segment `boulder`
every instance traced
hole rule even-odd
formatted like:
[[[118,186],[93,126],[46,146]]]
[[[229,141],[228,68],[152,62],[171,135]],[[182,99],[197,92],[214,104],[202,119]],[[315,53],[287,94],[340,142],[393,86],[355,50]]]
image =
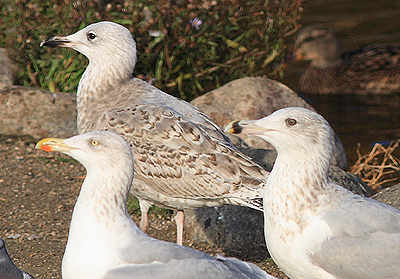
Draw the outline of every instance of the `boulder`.
[[[232,121],[246,119],[259,119],[264,117],[279,109],[286,107],[303,107],[315,111],[310,105],[301,98],[292,90],[285,85],[277,81],[266,78],[258,77],[247,77],[232,81],[221,87],[207,93],[193,100],[191,103],[199,108],[221,127],[224,127]],[[244,143],[251,147],[259,149],[273,149],[269,144],[258,137],[250,135],[244,135],[238,136],[244,141],[239,141],[232,135],[228,135],[236,146],[240,143]],[[344,148],[339,138],[335,135],[334,155],[331,163],[338,166],[343,169],[347,169],[347,160]]]
[[[390,205],[399,209],[400,209],[400,183],[393,186],[385,188],[380,192],[371,197],[379,201]]]
[[[13,85],[13,68],[14,68],[8,56],[6,49],[2,48],[0,48],[0,91],[5,89]]]
[[[30,88],[19,86],[12,86],[0,92],[0,133],[12,135],[30,135],[37,139],[45,137],[69,137],[77,134],[77,130],[76,119],[77,115],[76,108],[76,99],[74,94],[68,93],[53,93],[37,88]]]

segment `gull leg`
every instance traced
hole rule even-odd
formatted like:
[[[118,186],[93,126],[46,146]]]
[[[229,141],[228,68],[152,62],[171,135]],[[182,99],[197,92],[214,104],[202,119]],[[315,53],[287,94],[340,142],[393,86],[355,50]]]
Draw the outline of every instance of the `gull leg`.
[[[182,245],[183,241],[183,233],[184,215],[184,211],[182,210],[178,210],[177,213],[174,218],[176,222],[177,228],[177,243],[178,245]]]
[[[144,200],[139,199],[139,204],[141,212],[141,218],[139,228],[144,232],[146,232],[149,226],[149,223],[148,212],[151,205],[150,203]]]

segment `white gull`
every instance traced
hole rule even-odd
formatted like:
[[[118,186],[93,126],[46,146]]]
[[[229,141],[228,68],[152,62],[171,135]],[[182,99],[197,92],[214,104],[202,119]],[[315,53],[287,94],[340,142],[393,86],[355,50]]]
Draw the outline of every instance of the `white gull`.
[[[74,279],[83,278],[88,279],[155,278],[265,278],[270,279],[274,278],[253,264],[244,262],[234,258],[214,257],[187,247],[154,239],[148,236],[136,226],[129,216],[127,209],[127,199],[134,175],[134,164],[130,147],[123,138],[110,131],[99,131],[87,133],[67,139],[48,138],[41,140],[35,148],[47,151],[57,151],[62,152],[78,160],[87,169],[87,174],[83,184],[73,212],[67,244],[62,263],[62,279]]]
[[[140,226],[145,232],[149,224],[147,212],[152,204],[178,210],[176,217],[177,225],[177,242],[181,244],[185,208],[191,208],[229,204],[248,206],[262,211],[261,199],[266,177],[268,173],[236,149],[219,127],[193,105],[174,97],[139,79],[131,77],[136,61],[136,45],[129,30],[118,24],[110,22],[99,22],[90,25],[74,34],[64,37],[58,36],[46,38],[40,45],[68,47],[79,51],[89,59],[89,64],[80,81],[77,94],[78,124],[79,133],[97,130],[111,130],[123,136],[131,146],[135,162],[135,180],[132,186],[132,193],[139,198],[142,215]]]
[[[290,278],[344,278],[348,279],[365,278],[400,278],[400,210],[374,200],[357,195],[328,180],[328,170],[332,154],[332,129],[326,120],[317,113],[301,108],[286,108],[277,111],[269,116],[259,120],[247,120],[232,122],[226,127],[226,131],[256,135],[269,142],[276,148],[278,156],[268,180],[263,200],[264,204],[265,236],[268,249],[273,259]]]

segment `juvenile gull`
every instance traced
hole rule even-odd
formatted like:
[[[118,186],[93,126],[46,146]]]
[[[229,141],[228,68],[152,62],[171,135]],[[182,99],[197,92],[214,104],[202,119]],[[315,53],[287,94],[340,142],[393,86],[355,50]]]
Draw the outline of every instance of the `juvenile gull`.
[[[328,180],[328,170],[332,153],[332,130],[327,121],[317,113],[301,108],[287,108],[276,111],[269,116],[259,120],[233,122],[226,127],[226,131],[256,135],[269,142],[276,148],[278,156],[267,183],[263,199],[264,203],[265,236],[268,249],[275,262],[290,278],[400,278],[400,210],[371,199],[359,196]]]
[[[88,26],[74,34],[64,37],[57,36],[45,39],[40,45],[70,47],[84,54],[90,61],[79,83],[77,95],[78,123],[79,133],[97,130],[111,130],[124,137],[131,146],[135,164],[135,180],[132,186],[132,193],[139,198],[142,215],[140,226],[144,232],[148,226],[148,210],[152,204],[178,210],[176,217],[177,225],[177,242],[182,245],[182,236],[184,216],[183,212],[184,208],[191,208],[229,204],[248,206],[262,211],[261,201],[263,188],[268,173],[236,149],[219,127],[193,105],[165,93],[153,86],[132,76],[136,60],[136,45],[129,30],[118,24],[110,22],[99,22]]]
[[[12,261],[7,251],[6,246],[4,241],[1,237],[0,240],[0,278],[3,279],[34,279],[30,274],[26,272],[19,269],[18,268]]]
[[[87,279],[158,278],[273,278],[255,265],[251,263],[246,263],[233,258],[213,257],[190,248],[152,238],[139,229],[129,216],[127,209],[127,199],[134,175],[134,166],[132,154],[129,146],[123,138],[110,131],[94,131],[67,139],[58,139],[50,138],[42,140],[37,144],[36,148],[46,151],[58,151],[66,154],[78,160],[88,170],[73,212],[67,244],[62,263],[62,279],[70,279],[83,278]]]

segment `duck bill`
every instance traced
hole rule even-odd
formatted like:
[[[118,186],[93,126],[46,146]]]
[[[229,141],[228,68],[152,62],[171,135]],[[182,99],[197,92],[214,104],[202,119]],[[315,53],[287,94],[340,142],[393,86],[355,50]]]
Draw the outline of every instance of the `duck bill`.
[[[301,51],[293,51],[291,52],[290,52],[285,56],[283,60],[283,64],[290,64],[299,61],[303,59],[303,55],[299,52]]]

